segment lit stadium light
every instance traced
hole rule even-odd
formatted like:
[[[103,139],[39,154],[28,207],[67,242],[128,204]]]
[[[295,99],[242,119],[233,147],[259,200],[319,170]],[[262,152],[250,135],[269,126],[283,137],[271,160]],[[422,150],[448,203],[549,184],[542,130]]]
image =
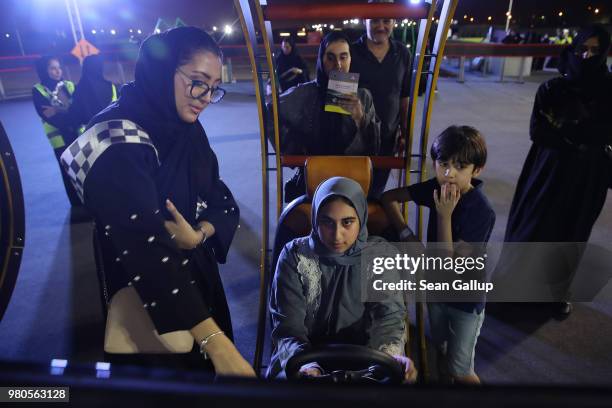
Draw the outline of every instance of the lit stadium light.
[[[348,20],[344,20],[343,23],[344,25],[348,24],[349,21]]]
[[[233,31],[232,27],[229,25],[225,25],[224,30],[225,34],[227,35],[231,35]]]
[[[470,22],[474,22],[474,17],[471,17],[470,20]]]
[[[157,34],[161,33],[161,31],[158,27],[156,30],[155,28],[155,33]]]
[[[116,30],[115,29],[111,29],[110,31],[111,35],[116,35]]]
[[[138,34],[142,34],[142,30],[140,29],[138,29],[137,32]]]
[[[335,27],[333,24],[328,27],[333,30]]]
[[[217,26],[213,26],[212,28],[214,32],[215,30],[215,33],[218,29]]]
[[[492,19],[492,16],[488,16],[487,19],[489,21],[493,20]]]
[[[410,3],[413,4],[419,4],[421,0],[410,0]]]
[[[91,33],[95,35],[96,33],[97,35],[97,32],[94,28],[93,30],[92,28]]]
[[[562,17],[563,16],[563,12],[561,10],[558,14],[559,17]]]
[[[8,33],[6,33],[5,36],[6,38],[10,38],[10,34]]]
[[[406,24],[410,21],[408,19],[404,19],[402,22],[405,24]]]
[[[133,29],[130,28],[129,31],[131,33],[133,33]]]
[[[599,13],[599,9],[597,7],[594,11],[595,14],[598,14]]]

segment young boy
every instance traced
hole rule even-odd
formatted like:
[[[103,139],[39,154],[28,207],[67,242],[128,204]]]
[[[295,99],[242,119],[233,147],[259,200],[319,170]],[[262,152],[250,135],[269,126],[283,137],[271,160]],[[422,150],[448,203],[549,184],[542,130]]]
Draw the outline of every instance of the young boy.
[[[398,232],[402,241],[415,241],[414,235],[404,221],[400,211],[399,202],[413,201],[418,205],[429,207],[430,211],[427,233],[427,241],[446,244],[444,249],[452,251],[461,243],[484,243],[489,240],[495,220],[495,214],[488,200],[482,190],[482,181],[475,178],[482,172],[486,161],[487,152],[484,140],[477,130],[468,126],[451,126],[436,137],[429,151],[434,164],[435,177],[427,181],[409,186],[388,191],[382,197],[383,205],[393,225]],[[463,303],[428,303],[428,307],[432,337],[442,353],[446,354],[449,372],[455,382],[469,384],[479,384],[480,380],[474,371],[474,361],[475,347],[484,318],[484,298],[481,302]]]

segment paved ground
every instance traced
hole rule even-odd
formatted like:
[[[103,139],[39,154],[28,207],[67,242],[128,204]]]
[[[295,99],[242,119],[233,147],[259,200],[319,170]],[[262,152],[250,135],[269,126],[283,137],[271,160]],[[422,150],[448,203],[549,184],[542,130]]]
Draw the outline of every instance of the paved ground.
[[[0,103],[0,119],[6,128],[20,167],[26,206],[26,246],[20,274],[12,301],[0,326],[0,359],[46,361],[54,356],[88,361],[101,358],[102,322],[98,299],[88,225],[70,223],[70,209],[62,188],[59,172],[30,100]],[[477,349],[476,367],[483,380],[490,383],[612,383],[612,304],[603,302],[577,305],[575,313],[563,322],[552,320],[537,310],[520,308],[511,313],[490,313],[487,317]],[[221,269],[231,305],[238,347],[250,360],[253,356],[259,279],[258,272],[261,223],[261,196],[258,122],[252,83],[231,84],[229,96],[219,105],[210,107],[203,115],[202,121],[219,159],[222,176],[235,194],[241,207],[242,221],[228,263]],[[467,124],[480,128],[487,140],[490,158],[483,176],[486,191],[498,215],[492,240],[501,240],[516,181],[529,145],[528,124],[534,94],[543,77],[536,77],[523,84],[499,83],[468,75],[467,82],[461,85],[450,79],[441,80],[435,102],[430,135],[434,135],[451,124]],[[593,231],[592,242],[612,251],[612,208],[607,204]]]

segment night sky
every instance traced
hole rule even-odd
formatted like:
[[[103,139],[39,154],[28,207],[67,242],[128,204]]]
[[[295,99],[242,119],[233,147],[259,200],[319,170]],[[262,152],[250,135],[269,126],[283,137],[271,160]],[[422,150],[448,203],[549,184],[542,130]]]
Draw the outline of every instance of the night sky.
[[[85,31],[97,28],[124,30],[140,28],[147,33],[152,30],[158,17],[164,17],[172,21],[179,16],[188,24],[209,27],[213,25],[221,26],[232,22],[236,17],[232,0],[227,0],[78,0]],[[596,16],[592,11],[596,8],[601,8],[599,18],[609,21],[612,2],[608,0],[514,0],[513,16],[521,26],[526,27],[533,23],[537,26],[555,27],[562,25],[580,25],[594,20]],[[0,13],[0,31],[13,31],[16,25],[22,31],[40,31],[53,32],[59,30],[66,30],[69,26],[64,0],[2,0],[2,13]],[[487,24],[487,16],[492,16],[494,24],[504,24],[509,0],[460,0],[456,15],[460,23],[464,23],[463,15],[475,18],[474,24]],[[299,3],[291,0],[275,0],[270,3]],[[350,3],[356,0],[333,0],[339,3]],[[565,12],[562,18],[557,15],[559,11]],[[593,6],[591,12],[587,9],[589,5]],[[545,19],[540,19],[543,14]]]

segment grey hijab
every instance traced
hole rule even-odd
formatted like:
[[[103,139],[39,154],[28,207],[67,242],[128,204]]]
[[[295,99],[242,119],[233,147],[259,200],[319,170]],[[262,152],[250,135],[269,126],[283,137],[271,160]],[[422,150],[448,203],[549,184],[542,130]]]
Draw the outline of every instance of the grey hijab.
[[[360,262],[361,250],[365,247],[368,238],[367,225],[367,215],[368,213],[366,197],[360,185],[355,181],[351,179],[343,177],[332,177],[319,185],[315,191],[312,206],[312,230],[309,239],[309,243],[311,248],[319,257],[323,263],[334,266],[351,266],[356,265]],[[329,250],[320,240],[317,231],[317,220],[318,212],[326,202],[326,201],[335,196],[340,196],[349,200],[355,209],[360,222],[360,231],[357,239],[351,248],[342,254],[337,254]]]

